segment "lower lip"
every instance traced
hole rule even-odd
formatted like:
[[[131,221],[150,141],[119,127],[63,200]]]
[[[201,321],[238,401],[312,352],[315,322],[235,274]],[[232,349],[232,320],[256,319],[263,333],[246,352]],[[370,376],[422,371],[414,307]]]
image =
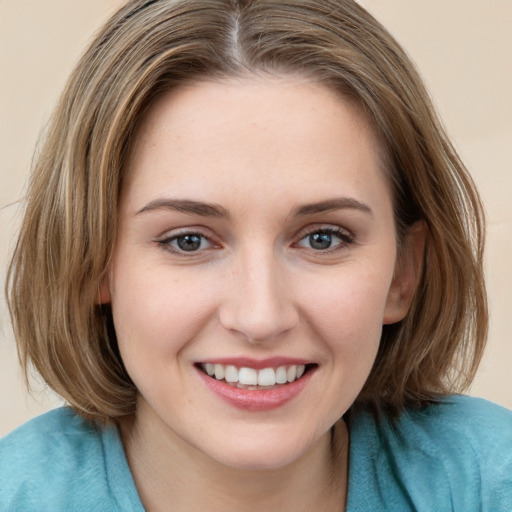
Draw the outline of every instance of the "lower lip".
[[[198,369],[198,372],[203,381],[210,390],[221,399],[231,405],[239,409],[251,411],[265,411],[280,408],[294,398],[305,388],[314,372],[314,368],[310,370],[299,379],[293,382],[272,389],[264,390],[253,390],[241,389],[210,377]]]

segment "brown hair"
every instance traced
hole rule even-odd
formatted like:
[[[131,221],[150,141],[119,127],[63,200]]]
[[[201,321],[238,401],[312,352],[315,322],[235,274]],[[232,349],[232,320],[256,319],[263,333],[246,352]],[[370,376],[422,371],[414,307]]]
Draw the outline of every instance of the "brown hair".
[[[379,353],[369,378],[357,402],[383,405],[393,412],[463,389],[472,380],[482,354],[487,334],[487,308],[482,269],[483,211],[474,185],[441,126],[422,83],[410,60],[389,33],[354,0],[132,0],[117,12],[100,31],[71,76],[50,122],[45,141],[35,161],[24,220],[8,273],[7,297],[24,372],[31,361],[48,384],[81,415],[101,422],[112,421],[134,412],[136,391],[122,364],[108,306],[97,306],[99,284],[109,264],[116,237],[118,198],[130,141],[140,118],[158,95],[183,82],[250,74],[302,74],[324,83],[361,104],[381,140],[386,153],[387,171],[393,186],[398,242],[414,222],[422,218],[428,229],[422,276],[410,311],[404,321],[384,327]]]

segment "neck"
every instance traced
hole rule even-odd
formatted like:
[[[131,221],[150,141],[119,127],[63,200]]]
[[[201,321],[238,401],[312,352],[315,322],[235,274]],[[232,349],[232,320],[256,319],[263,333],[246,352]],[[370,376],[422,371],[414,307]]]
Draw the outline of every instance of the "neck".
[[[331,432],[327,432],[298,459],[287,465],[276,469],[250,470],[228,467],[199,451],[171,433],[163,437],[155,423],[143,424],[135,416],[134,420],[121,422],[121,433],[129,465],[138,491],[147,512],[157,512],[168,510],[208,511],[213,512],[229,510],[236,510],[241,512],[290,510],[299,511],[321,511],[344,510],[348,483],[348,432],[344,423],[341,419]]]

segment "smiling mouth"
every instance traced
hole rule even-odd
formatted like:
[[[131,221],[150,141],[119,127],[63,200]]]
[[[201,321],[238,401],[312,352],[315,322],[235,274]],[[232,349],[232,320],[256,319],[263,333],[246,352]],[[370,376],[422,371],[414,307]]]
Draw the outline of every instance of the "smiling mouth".
[[[257,369],[246,367],[238,367],[234,365],[230,365],[206,363],[201,363],[197,365],[200,370],[211,378],[218,381],[240,389],[253,390],[268,390],[284,386],[300,379],[309,372],[318,366],[317,364],[287,365]]]

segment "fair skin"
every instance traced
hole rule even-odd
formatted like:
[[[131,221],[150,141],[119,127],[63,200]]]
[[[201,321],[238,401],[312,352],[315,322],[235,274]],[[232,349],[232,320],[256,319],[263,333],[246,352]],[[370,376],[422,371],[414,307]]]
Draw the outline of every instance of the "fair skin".
[[[407,239],[399,265],[391,192],[380,162],[378,141],[358,108],[325,87],[295,78],[247,78],[189,84],[163,95],[150,109],[136,133],[122,193],[118,237],[108,277],[102,285],[103,300],[111,302],[120,351],[126,368],[139,391],[138,409],[133,419],[121,423],[123,442],[138,491],[147,510],[323,511],[340,509],[346,500],[348,475],[348,432],[341,418],[359,394],[375,360],[383,324],[401,320],[408,310],[415,284],[421,237]],[[264,367],[272,380],[280,372],[292,371],[291,382],[251,386],[226,383],[227,366],[248,368],[256,376]],[[208,377],[206,363],[223,367],[218,373]],[[302,364],[305,373],[298,379],[296,373]]]

